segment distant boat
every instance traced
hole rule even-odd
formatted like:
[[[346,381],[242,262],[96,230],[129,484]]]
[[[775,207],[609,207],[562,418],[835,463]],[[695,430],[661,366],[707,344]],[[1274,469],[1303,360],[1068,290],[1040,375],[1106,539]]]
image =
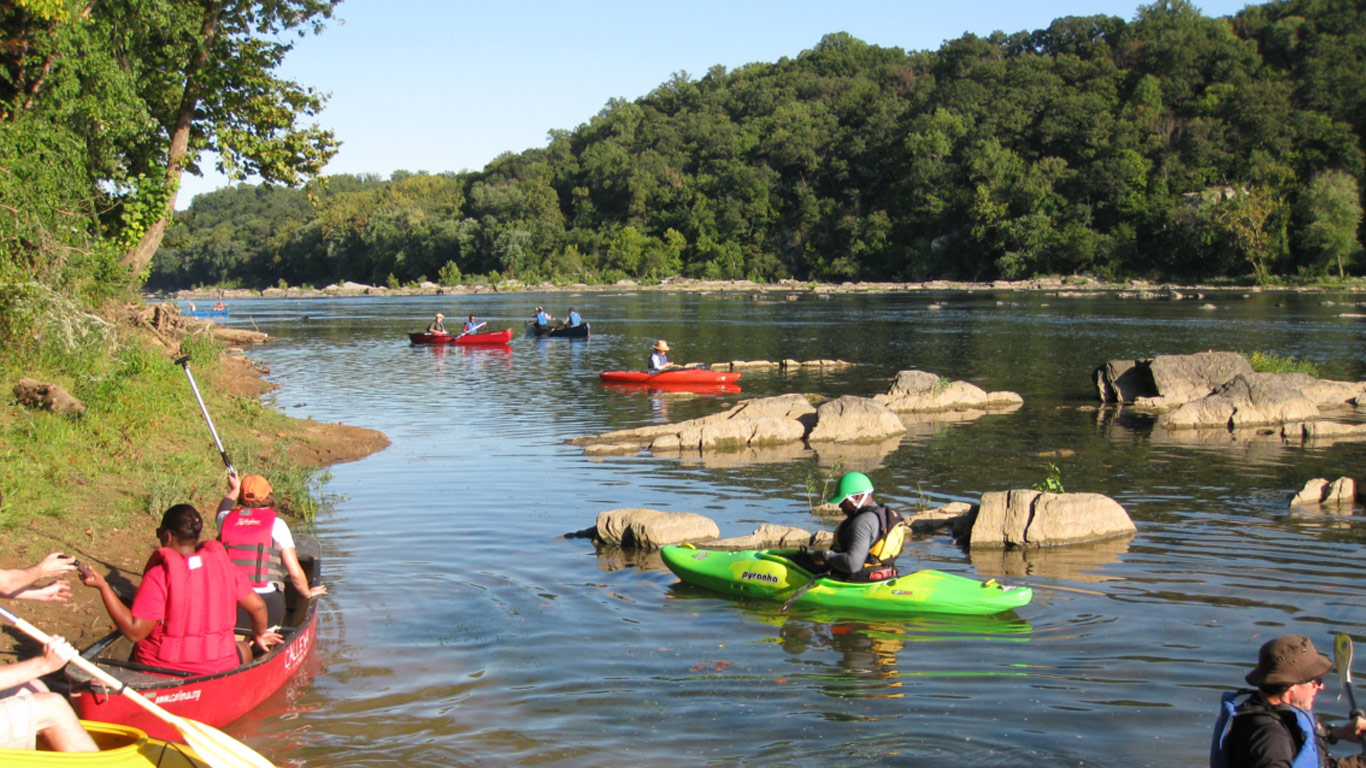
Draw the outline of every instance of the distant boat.
[[[184,310],[180,313],[183,315],[199,318],[229,317],[229,310],[225,308],[223,309],[199,310]]]
[[[573,326],[557,325],[538,325],[533,321],[527,321],[527,332],[538,337],[567,338],[588,338],[590,329],[589,323],[585,322]]]

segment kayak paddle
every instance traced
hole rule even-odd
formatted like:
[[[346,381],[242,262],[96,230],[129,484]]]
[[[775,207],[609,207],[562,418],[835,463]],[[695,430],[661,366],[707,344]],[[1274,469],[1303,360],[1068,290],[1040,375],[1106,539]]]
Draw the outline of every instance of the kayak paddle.
[[[182,366],[192,389],[194,395],[200,407],[216,446],[228,471],[232,476],[237,474],[222,445],[206,406],[201,396],[189,366],[189,355],[177,359],[177,364]]]
[[[468,334],[478,332],[482,328],[487,325],[487,321],[478,323],[474,328],[467,331],[464,331],[454,338],[458,339],[461,338]]]
[[[813,587],[819,579],[829,576],[829,570],[813,575],[807,583],[796,589],[780,608],[780,612],[786,612],[793,603]]]
[[[1352,639],[1348,634],[1341,632],[1334,632],[1334,659],[1336,671],[1341,681],[1341,685],[1347,696],[1350,708],[1349,717],[1352,721],[1366,716],[1358,707],[1351,684],[1351,668],[1354,652]],[[1366,743],[1363,743],[1362,750],[1366,755]]]
[[[69,661],[90,674],[176,729],[195,752],[213,768],[275,768],[274,764],[241,742],[206,724],[170,713],[84,657],[77,655]],[[40,643],[46,644],[52,639],[46,633],[1,606],[0,616]]]

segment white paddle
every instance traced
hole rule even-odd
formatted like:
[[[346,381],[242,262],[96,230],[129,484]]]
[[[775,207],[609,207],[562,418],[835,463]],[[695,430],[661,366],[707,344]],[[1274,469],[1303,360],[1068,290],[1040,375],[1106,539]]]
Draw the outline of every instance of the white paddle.
[[[70,662],[81,668],[176,729],[198,756],[214,768],[277,768],[271,762],[244,744],[212,727],[194,720],[178,716],[165,710],[82,656],[76,655]],[[0,616],[40,643],[47,644],[51,638],[41,630],[0,605]]]

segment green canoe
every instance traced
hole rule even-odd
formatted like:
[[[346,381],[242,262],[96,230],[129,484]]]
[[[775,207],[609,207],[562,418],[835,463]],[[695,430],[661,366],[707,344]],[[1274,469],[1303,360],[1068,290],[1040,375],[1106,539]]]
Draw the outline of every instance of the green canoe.
[[[794,605],[856,610],[892,614],[928,614],[990,615],[1027,605],[1033,597],[1031,588],[999,584],[993,579],[984,582],[935,570],[923,570],[878,582],[846,582],[822,578],[795,601]],[[795,590],[811,581],[813,574],[788,558],[792,550],[713,551],[684,546],[663,546],[660,554],[666,565],[684,582],[723,593],[773,600],[787,600]]]

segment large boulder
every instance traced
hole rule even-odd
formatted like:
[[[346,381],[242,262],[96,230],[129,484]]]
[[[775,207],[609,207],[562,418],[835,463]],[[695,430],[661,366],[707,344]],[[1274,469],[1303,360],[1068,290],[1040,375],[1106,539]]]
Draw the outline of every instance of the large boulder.
[[[1180,429],[1221,427],[1232,429],[1281,424],[1287,422],[1317,419],[1319,415],[1318,406],[1294,386],[1294,380],[1280,374],[1266,373],[1249,373],[1237,375],[1210,394],[1182,405],[1158,418],[1158,426],[1167,429]]]
[[[652,452],[673,453],[724,450],[736,450],[752,446],[767,446],[801,441],[814,421],[816,409],[806,397],[797,394],[742,401],[726,411],[674,424],[662,424],[571,439],[568,443],[587,447],[586,452],[609,454],[633,453],[648,447]],[[595,446],[611,446],[607,448],[592,448]]]
[[[40,381],[30,378],[21,378],[12,390],[14,397],[19,403],[31,408],[46,410],[65,416],[82,416],[88,407],[82,401],[76,398],[59,385]]]
[[[1083,493],[1057,494],[1031,490],[1015,490],[984,493],[967,537],[970,548],[1031,547],[1048,547],[1093,541],[1133,533],[1137,530],[1127,512],[1117,502],[1101,494]]]
[[[1342,477],[1331,482],[1323,478],[1315,478],[1307,481],[1304,487],[1291,499],[1290,506],[1324,505],[1351,506],[1357,499],[1357,488],[1354,478]]]
[[[1093,379],[1100,399],[1105,402],[1126,403],[1155,408],[1171,407],[1206,396],[1238,374],[1252,374],[1252,367],[1245,357],[1236,352],[1211,352],[1186,355],[1163,355],[1148,359],[1111,361],[1093,371]]]
[[[975,385],[961,381],[951,381],[932,373],[914,369],[899,372],[886,394],[874,395],[874,400],[897,412],[928,412],[976,409],[1006,408],[1020,405],[1023,401],[1018,394],[1010,392],[996,392],[988,393]]]
[[[816,424],[809,434],[808,439],[811,443],[829,442],[852,443],[878,443],[903,434],[906,430],[900,419],[887,407],[871,399],[849,395],[845,395],[822,404],[816,411]]]
[[[818,531],[814,533],[800,528],[763,523],[754,532],[746,536],[728,538],[706,543],[707,548],[734,551],[753,549],[767,549],[828,548],[833,546],[833,533],[829,531]]]
[[[596,525],[596,538],[602,543],[619,546],[623,548],[656,549],[664,545],[715,540],[720,538],[719,529],[714,521],[702,515],[683,512],[668,512],[644,508],[624,508],[604,511],[598,515]]]

